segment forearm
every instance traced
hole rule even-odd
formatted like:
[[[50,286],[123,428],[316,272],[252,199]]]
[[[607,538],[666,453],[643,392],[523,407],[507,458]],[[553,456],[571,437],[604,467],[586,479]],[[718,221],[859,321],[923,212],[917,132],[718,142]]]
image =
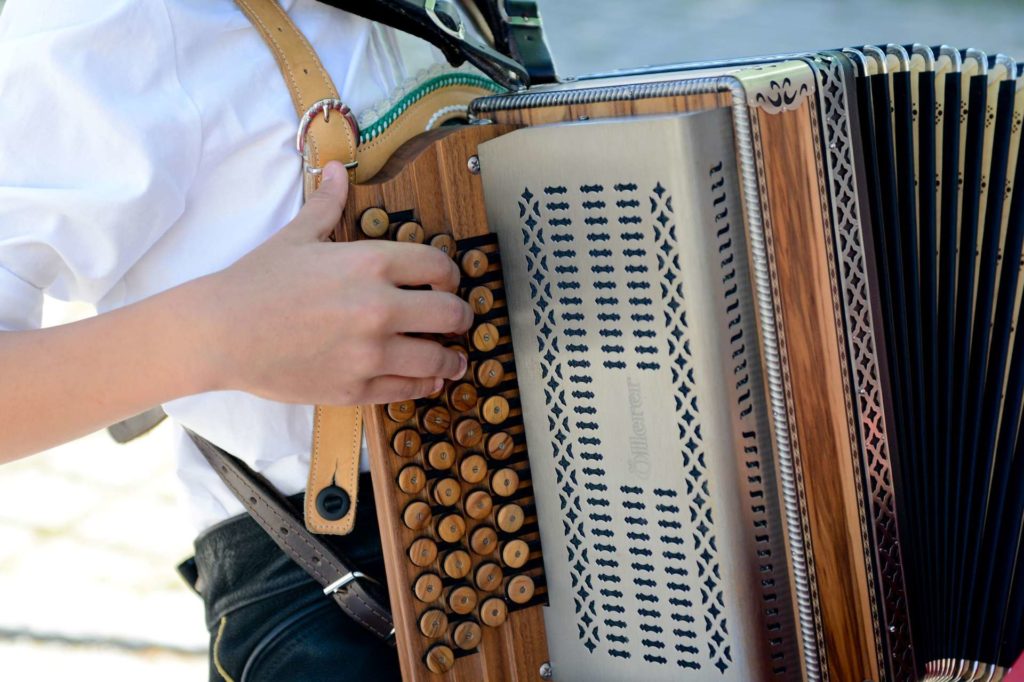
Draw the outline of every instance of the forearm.
[[[40,330],[0,333],[0,463],[23,457],[85,434],[169,400],[213,388],[203,361],[206,327],[197,321],[197,303],[201,303],[202,284],[194,282],[124,308],[75,323]]]

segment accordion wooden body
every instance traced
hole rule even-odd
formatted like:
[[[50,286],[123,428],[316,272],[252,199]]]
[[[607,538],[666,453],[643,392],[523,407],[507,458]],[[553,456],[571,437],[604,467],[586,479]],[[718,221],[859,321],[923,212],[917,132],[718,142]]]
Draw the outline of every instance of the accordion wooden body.
[[[1024,423],[1024,335],[1017,330],[1023,288],[1024,186],[1022,71],[1007,57],[914,44],[618,73],[481,99],[470,107],[470,124],[426,133],[402,148],[374,180],[353,188],[340,237],[418,240],[445,249],[463,268],[462,292],[479,316],[467,337],[443,339],[469,355],[468,375],[430,398],[368,408],[368,437],[403,674],[407,680],[947,680],[1001,680],[1024,647]]]

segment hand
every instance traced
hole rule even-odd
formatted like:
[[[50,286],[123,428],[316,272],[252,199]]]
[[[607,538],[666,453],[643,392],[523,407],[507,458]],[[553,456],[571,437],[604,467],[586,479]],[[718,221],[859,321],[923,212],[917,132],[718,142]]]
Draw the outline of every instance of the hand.
[[[326,166],[321,186],[308,200],[296,218],[266,242],[227,269],[196,282],[201,318],[209,325],[207,367],[215,388],[244,390],[276,401],[341,405],[390,402],[424,396],[441,388],[443,378],[460,378],[467,368],[464,356],[431,340],[412,337],[407,333],[465,334],[474,319],[470,306],[454,294],[459,281],[459,269],[445,254],[431,246],[383,241],[333,243],[324,241],[340,220],[348,189],[347,173],[339,163]],[[399,286],[429,285],[431,290],[405,290]]]

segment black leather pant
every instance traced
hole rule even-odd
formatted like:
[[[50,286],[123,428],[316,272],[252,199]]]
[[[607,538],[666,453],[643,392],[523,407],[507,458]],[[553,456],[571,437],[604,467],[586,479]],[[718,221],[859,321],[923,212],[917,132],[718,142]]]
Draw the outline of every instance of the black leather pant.
[[[395,650],[351,620],[306,572],[285,555],[247,514],[214,526],[196,539],[194,563],[186,562],[180,569],[204,599],[207,625],[210,635],[210,680],[237,682],[331,682],[355,680],[401,680]],[[386,583],[370,482],[365,474],[361,480],[356,529],[345,537],[323,536],[329,544],[366,575]],[[301,511],[302,495],[290,499]]]

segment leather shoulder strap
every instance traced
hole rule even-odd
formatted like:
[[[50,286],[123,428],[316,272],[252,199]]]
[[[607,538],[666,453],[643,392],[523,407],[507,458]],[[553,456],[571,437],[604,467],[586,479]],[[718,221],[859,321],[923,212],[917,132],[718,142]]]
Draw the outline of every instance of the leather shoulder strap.
[[[297,145],[303,152],[304,193],[307,197],[319,185],[319,170],[330,160],[342,161],[350,170],[350,180],[355,180],[356,157],[358,134],[352,115],[339,99],[338,92],[311,45],[276,0],[235,0],[272,50],[287,85],[299,120]],[[355,527],[362,434],[361,409],[357,406],[317,406],[315,410],[313,442],[304,513],[306,526],[311,532],[344,535]]]

